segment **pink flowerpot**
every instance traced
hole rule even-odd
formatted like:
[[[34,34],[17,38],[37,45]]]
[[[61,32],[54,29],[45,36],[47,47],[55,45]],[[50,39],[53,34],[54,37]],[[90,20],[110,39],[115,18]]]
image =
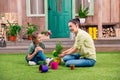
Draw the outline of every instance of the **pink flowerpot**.
[[[58,69],[58,62],[51,62],[50,67],[51,65],[51,69],[56,70]]]

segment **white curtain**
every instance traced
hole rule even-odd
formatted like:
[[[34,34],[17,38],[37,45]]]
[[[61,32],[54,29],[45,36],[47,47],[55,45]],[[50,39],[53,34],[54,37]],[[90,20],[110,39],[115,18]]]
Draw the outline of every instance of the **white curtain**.
[[[37,8],[36,4],[37,0],[30,0],[30,4],[31,14],[36,14],[37,12]]]
[[[44,14],[44,0],[30,0],[30,4],[31,14]]]
[[[44,0],[38,0],[38,13],[40,14],[44,14]]]

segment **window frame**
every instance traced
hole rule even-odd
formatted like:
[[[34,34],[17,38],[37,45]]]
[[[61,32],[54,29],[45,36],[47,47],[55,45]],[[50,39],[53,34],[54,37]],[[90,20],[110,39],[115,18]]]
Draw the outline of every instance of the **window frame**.
[[[45,8],[46,10],[45,2],[47,1],[44,0],[44,13],[42,14],[37,13],[39,14],[31,14],[31,8],[30,10],[31,5],[30,4],[30,0],[26,0],[26,12],[28,17],[38,17],[45,16]],[[38,5],[36,9],[37,9],[36,11],[38,12],[38,11]],[[36,4],[38,1],[39,0],[37,0]]]
[[[90,0],[89,13],[88,13],[88,16],[93,16],[94,15],[94,0]],[[76,10],[75,10],[75,16],[78,16],[78,13],[76,13]],[[83,0],[82,0],[83,3]],[[75,9],[77,9],[75,8]]]

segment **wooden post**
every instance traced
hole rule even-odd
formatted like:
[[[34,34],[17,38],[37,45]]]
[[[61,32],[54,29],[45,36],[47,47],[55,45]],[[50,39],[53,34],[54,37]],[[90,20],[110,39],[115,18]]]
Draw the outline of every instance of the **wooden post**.
[[[18,16],[18,24],[21,25],[22,25],[22,0],[17,0],[17,4]],[[22,36],[22,32],[21,31],[18,37],[18,40],[21,40]]]
[[[98,38],[102,38],[102,0],[98,0]]]
[[[120,27],[120,0],[119,1],[119,29]]]
[[[22,1],[21,0],[17,0],[17,4],[18,16],[18,21],[19,25],[22,25],[22,6],[21,8],[22,4]]]

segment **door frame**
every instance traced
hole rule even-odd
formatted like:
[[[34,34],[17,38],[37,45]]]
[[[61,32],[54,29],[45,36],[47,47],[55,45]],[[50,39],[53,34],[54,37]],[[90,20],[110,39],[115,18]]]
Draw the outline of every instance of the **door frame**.
[[[48,30],[48,3],[47,5],[48,1],[49,0],[45,0],[45,30]],[[76,17],[75,16],[75,0],[72,0],[72,9],[71,13],[72,11],[71,15],[72,13],[72,18]]]

